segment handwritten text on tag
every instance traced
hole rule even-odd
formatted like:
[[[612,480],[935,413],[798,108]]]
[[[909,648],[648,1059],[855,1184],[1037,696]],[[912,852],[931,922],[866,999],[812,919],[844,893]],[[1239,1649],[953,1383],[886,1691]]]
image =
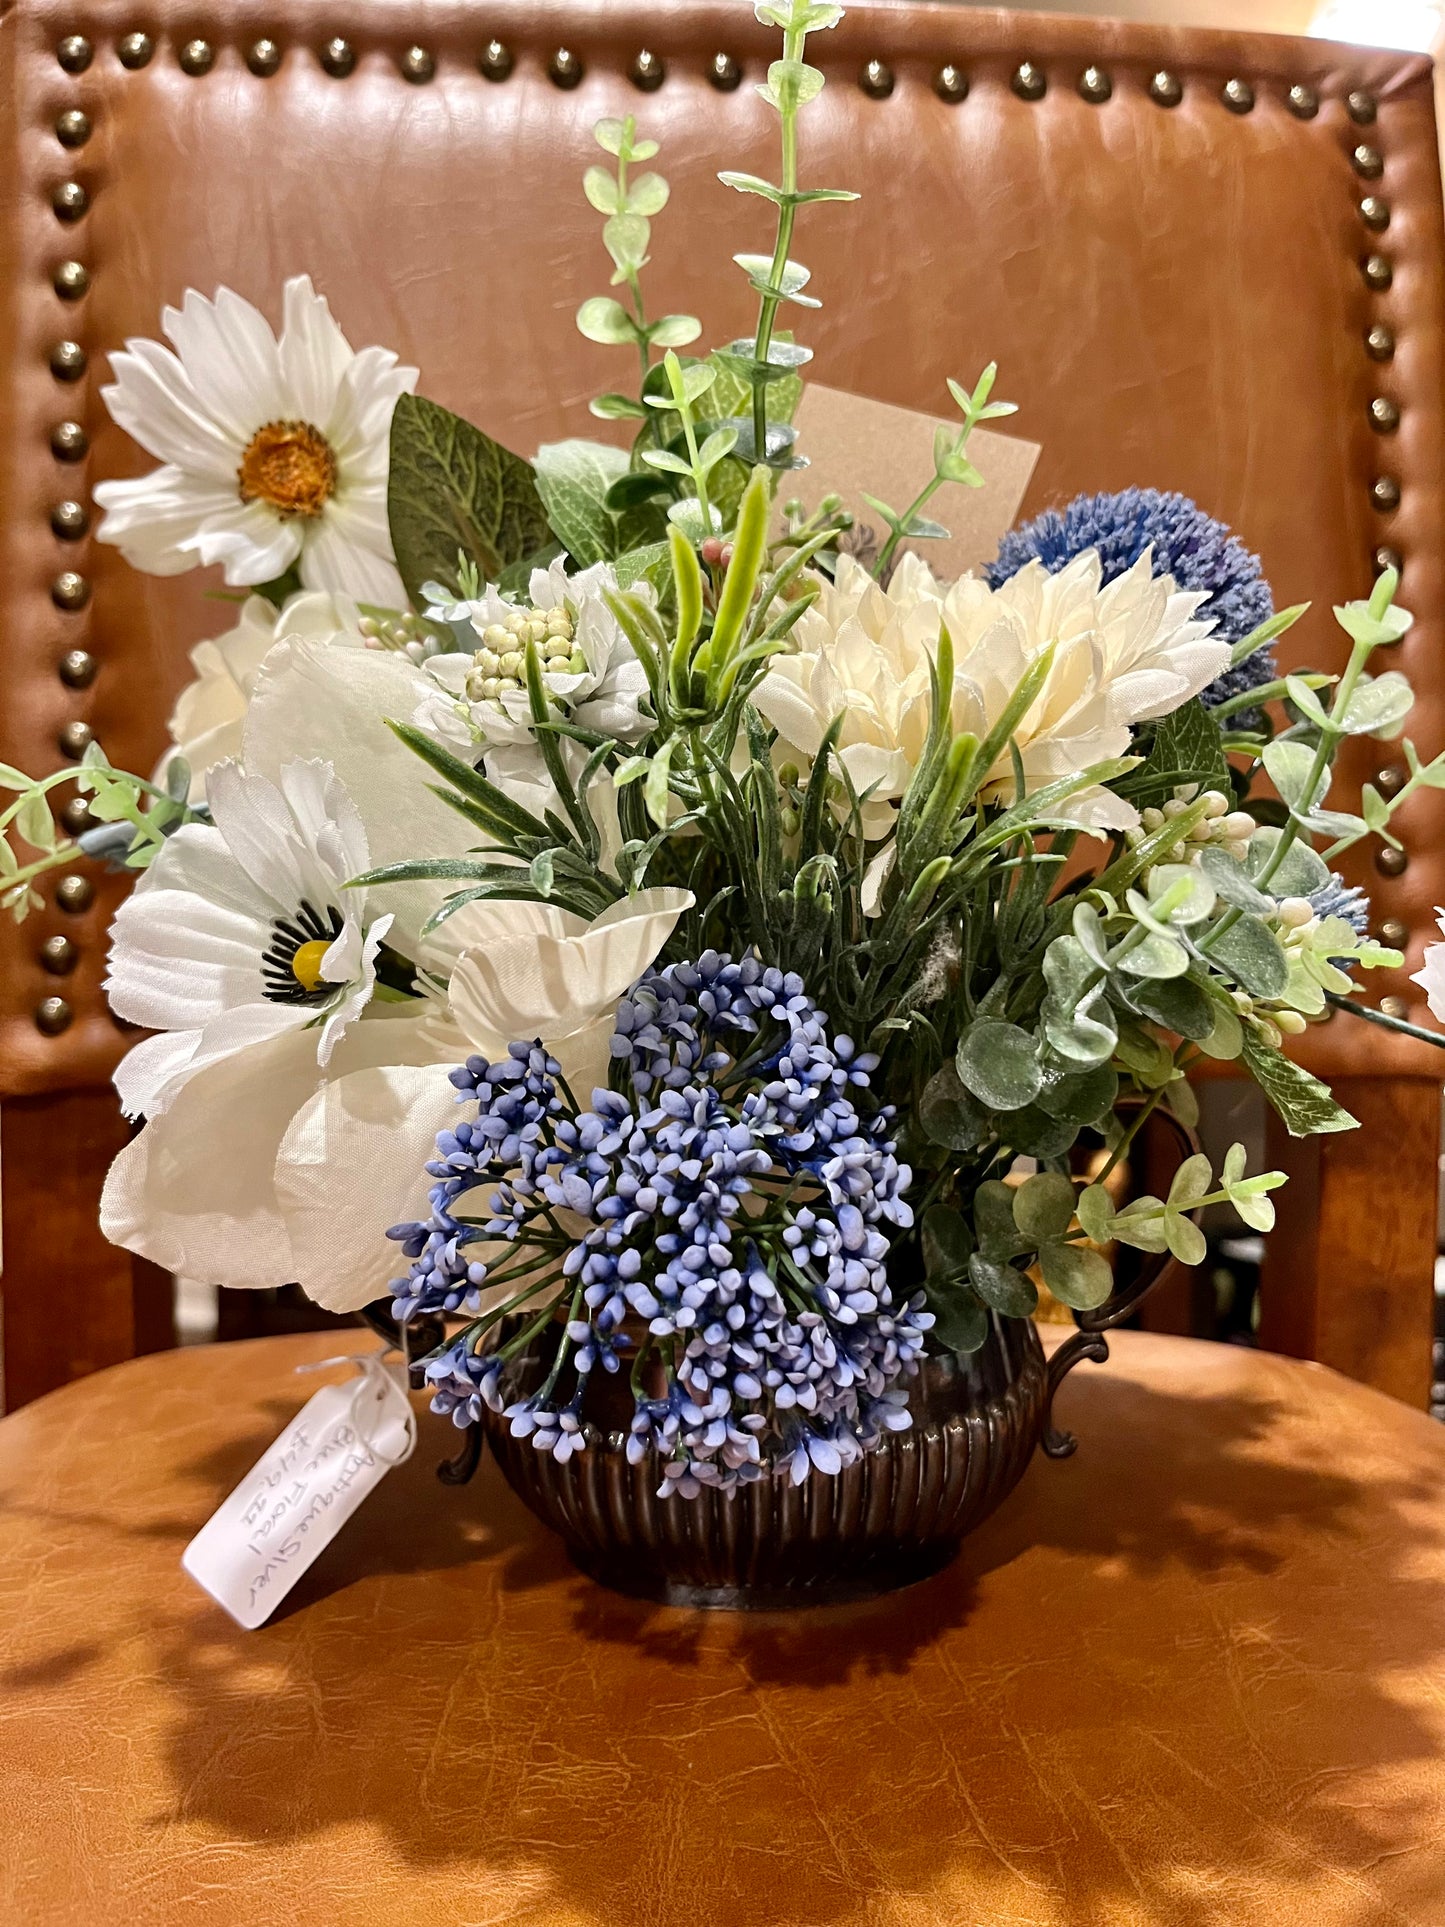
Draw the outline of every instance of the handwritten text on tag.
[[[263,1623],[392,1466],[408,1456],[413,1422],[408,1401],[395,1376],[376,1360],[366,1360],[362,1377],[318,1391],[186,1547],[181,1565],[244,1629],[254,1629]]]

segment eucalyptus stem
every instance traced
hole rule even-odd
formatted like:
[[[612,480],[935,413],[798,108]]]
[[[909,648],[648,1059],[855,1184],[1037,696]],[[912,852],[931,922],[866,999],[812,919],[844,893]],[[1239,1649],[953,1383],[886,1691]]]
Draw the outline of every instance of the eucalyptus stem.
[[[778,228],[769,280],[774,288],[779,286],[788,260],[796,214],[797,170],[797,100],[789,96],[780,104],[782,196],[778,208]],[[780,297],[765,293],[761,298],[754,347],[753,425],[756,461],[767,460],[767,381],[758,377],[757,368],[767,366]],[[784,61],[801,61],[807,31],[787,29],[784,33]]]

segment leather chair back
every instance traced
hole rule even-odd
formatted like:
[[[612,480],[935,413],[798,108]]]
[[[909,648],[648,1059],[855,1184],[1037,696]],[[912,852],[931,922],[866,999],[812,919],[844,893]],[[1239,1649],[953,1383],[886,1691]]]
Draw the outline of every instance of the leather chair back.
[[[524,453],[561,434],[597,432],[584,403],[623,376],[617,351],[583,342],[572,323],[579,302],[608,284],[598,222],[579,192],[596,118],[631,111],[660,143],[674,199],[655,225],[650,302],[702,314],[710,343],[747,328],[752,304],[730,254],[768,244],[759,204],[716,183],[718,165],[772,171],[777,122],[752,89],[777,47],[742,0],[492,0],[357,0],[288,8],[252,0],[18,0],[0,20],[0,252],[7,294],[0,308],[0,757],[31,769],[57,767],[93,731],[118,763],[149,765],[193,641],[228,625],[204,578],[146,579],[78,531],[94,480],[151,466],[109,421],[95,391],[126,336],[156,333],[160,305],[225,282],[274,313],[285,276],[310,271],[354,343],[385,343],[422,367],[424,390]],[[1440,179],[1428,60],[1307,41],[923,4],[862,4],[809,47],[831,84],[803,125],[806,182],[861,189],[859,204],[804,210],[796,247],[826,305],[803,323],[820,381],[932,411],[950,374],[967,377],[995,356],[1021,432],[1044,444],[1027,508],[1130,482],[1184,490],[1259,550],[1279,602],[1316,601],[1284,654],[1339,663],[1329,605],[1366,592],[1382,555],[1398,555],[1416,625],[1399,654],[1421,693],[1411,728],[1423,745],[1445,743],[1441,529],[1442,251]],[[99,1093],[124,1042],[100,991],[112,879],[91,890],[77,871],[21,929],[0,928],[0,1096],[36,1102],[62,1090]],[[1411,804],[1399,874],[1365,866],[1379,927],[1409,936],[1411,970],[1445,880],[1440,797]],[[1314,1062],[1334,1073],[1438,1078],[1431,1053],[1339,1019],[1309,1041]],[[1370,745],[1356,775],[1399,760]],[[1416,1002],[1403,974],[1373,990]]]

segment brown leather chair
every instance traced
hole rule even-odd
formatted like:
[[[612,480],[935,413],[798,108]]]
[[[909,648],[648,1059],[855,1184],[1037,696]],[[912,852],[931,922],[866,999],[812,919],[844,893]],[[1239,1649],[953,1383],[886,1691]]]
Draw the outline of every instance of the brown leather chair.
[[[386,342],[423,367],[425,390],[519,449],[587,428],[586,397],[616,383],[616,352],[582,342],[571,320],[581,299],[606,287],[607,264],[578,184],[597,117],[631,110],[660,141],[675,200],[655,227],[652,299],[704,315],[711,341],[746,327],[749,301],[726,257],[759,241],[757,206],[714,183],[717,164],[770,169],[776,128],[751,87],[775,49],[743,1],[640,5],[637,0],[369,0],[285,9],[253,0],[20,0],[0,19],[3,303],[0,308],[1,757],[33,769],[79,754],[92,730],[118,762],[149,764],[191,643],[221,626],[203,579],[148,580],[88,540],[90,484],[146,465],[96,399],[108,350],[155,329],[161,303],[224,282],[273,309],[285,275],[311,271],[355,342]],[[937,408],[945,381],[997,356],[1023,432],[1044,443],[1029,507],[1132,482],[1185,490],[1260,550],[1280,603],[1315,599],[1285,653],[1329,665],[1341,659],[1328,605],[1364,593],[1385,554],[1398,555],[1416,625],[1400,653],[1420,692],[1413,733],[1433,749],[1445,741],[1441,560],[1442,252],[1440,180],[1428,61],[1302,41],[923,5],[871,5],[809,48],[831,83],[805,130],[808,180],[862,189],[860,205],[805,213],[797,246],[827,304],[807,325],[819,379],[904,404]],[[0,931],[0,1096],[3,1100],[5,1398],[12,1404],[154,1341],[163,1283],[102,1242],[94,1222],[101,1173],[125,1132],[105,1083],[124,1042],[101,997],[106,926],[119,886],[76,865],[37,918]],[[1370,1129],[1307,1148],[1266,1289],[1265,1338],[1423,1403],[1428,1375],[1440,1070],[1430,1051],[1340,1017],[1308,1049]],[[1363,868],[1381,930],[1418,960],[1442,877],[1440,799],[1410,807],[1403,862]],[[1354,772],[1398,765],[1393,751],[1368,744]],[[1376,987],[1419,1014],[1405,974]]]

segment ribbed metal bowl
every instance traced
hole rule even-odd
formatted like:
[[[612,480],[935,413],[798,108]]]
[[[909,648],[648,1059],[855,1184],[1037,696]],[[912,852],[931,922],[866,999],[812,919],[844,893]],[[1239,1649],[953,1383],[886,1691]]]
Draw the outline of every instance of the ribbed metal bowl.
[[[931,1576],[953,1558],[964,1536],[993,1511],[1018,1482],[1046,1428],[1050,1387],[1043,1352],[1032,1322],[991,1318],[989,1337],[976,1355],[926,1358],[909,1391],[914,1425],[833,1478],[814,1474],[798,1487],[785,1478],[766,1478],[730,1496],[707,1490],[694,1499],[657,1497],[663,1470],[654,1451],[633,1467],[624,1454],[632,1403],[623,1374],[589,1386],[582,1410],[587,1448],[562,1465],[525,1438],[513,1438],[505,1419],[488,1411],[482,1420],[488,1442],[511,1487],[536,1515],[561,1535],[575,1564],[611,1589],[679,1605],[764,1610],[841,1602],[889,1591]],[[554,1338],[547,1332],[511,1365],[504,1386],[507,1401],[529,1394],[546,1377]]]

